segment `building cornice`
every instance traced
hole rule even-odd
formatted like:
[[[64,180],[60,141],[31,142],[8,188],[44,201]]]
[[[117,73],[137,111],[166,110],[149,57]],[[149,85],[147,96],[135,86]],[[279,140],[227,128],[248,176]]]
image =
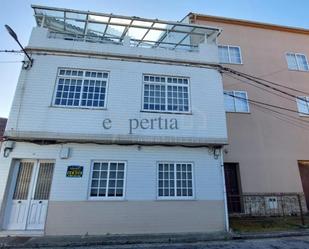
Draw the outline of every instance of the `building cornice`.
[[[197,20],[204,21],[208,21],[213,22],[230,24],[244,26],[256,28],[272,30],[284,32],[288,32],[300,34],[309,35],[309,29],[306,29],[293,27],[281,25],[272,24],[260,22],[251,21],[239,19],[223,17],[208,15],[201,14],[197,13],[189,13],[188,16],[190,20],[193,24],[197,22]]]
[[[44,132],[22,131],[6,131],[5,133],[6,139],[10,140],[23,141],[50,141],[62,143],[76,142],[77,143],[86,143],[109,144],[138,145],[158,145],[181,146],[199,147],[206,146],[214,146],[223,145],[227,144],[227,138],[213,138],[209,137],[205,138],[195,137],[167,136],[151,136],[130,134],[130,135],[97,134],[58,133],[54,132]]]

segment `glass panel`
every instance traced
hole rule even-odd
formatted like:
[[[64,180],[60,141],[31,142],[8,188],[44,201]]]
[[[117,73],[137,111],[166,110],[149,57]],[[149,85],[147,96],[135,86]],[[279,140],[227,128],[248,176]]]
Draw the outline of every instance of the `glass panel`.
[[[100,162],[93,162],[93,172],[97,175],[92,177],[91,186],[90,196],[95,197],[123,197],[124,182],[124,178],[125,176],[124,172],[125,168],[125,164],[123,163],[111,162],[113,163],[104,162],[100,163]],[[99,163],[101,167],[97,167]],[[99,169],[95,171],[94,169]]]
[[[232,91],[224,91],[225,95],[224,93],[225,110],[225,111],[230,112],[235,112],[235,106],[234,102],[233,93]]]
[[[240,48],[236,47],[229,47],[230,61],[230,63],[240,64],[241,62]]]
[[[16,183],[15,188],[13,196],[13,200],[26,200],[28,197],[29,186],[31,181],[32,171],[34,164],[35,163],[29,162],[21,162],[19,166],[18,175],[16,181]]]
[[[130,19],[116,18],[111,18],[110,23],[113,24],[122,24],[126,25],[130,24],[131,20]]]
[[[114,41],[118,41],[118,40],[121,36],[125,28],[125,26],[108,25],[108,27],[106,33],[110,38],[115,38],[113,37],[118,38]]]
[[[308,65],[308,63],[306,57],[303,55],[297,55],[297,61],[299,66],[299,70],[306,71],[308,71],[309,70]]]
[[[72,33],[79,34],[83,35],[84,33],[85,22],[82,21],[68,20],[66,18],[65,23],[65,31],[68,32]]]
[[[228,48],[227,46],[218,46],[219,58],[219,62],[222,63],[229,63],[229,59]]]
[[[106,94],[106,81],[96,80],[85,80],[84,82],[82,98],[81,104],[82,106],[93,107],[104,107],[105,98]],[[91,72],[95,74],[96,75],[92,75],[92,76],[96,77],[97,74],[95,72]]]
[[[159,187],[158,196],[174,196],[175,192],[174,179],[174,164],[158,164],[159,173],[158,184]]]
[[[66,18],[70,18],[77,19],[86,20],[86,14],[76,13],[70,12],[66,12]]]
[[[304,100],[297,99],[298,112],[301,112],[301,114],[309,114],[309,110],[308,105],[309,103],[307,101],[309,100],[305,98],[307,97],[301,96],[303,97],[299,97],[303,99]]]
[[[177,192],[177,196],[182,196],[184,197],[189,196],[193,196],[192,189],[192,164],[177,164],[176,179],[177,188],[176,194]]]
[[[98,37],[102,38],[106,27],[106,24],[94,23],[88,23],[87,31],[87,35],[90,36]]]
[[[129,28],[127,35],[131,37],[133,39],[141,40],[142,38],[145,34],[147,30],[148,29],[140,28],[131,28],[133,27]]]
[[[234,92],[235,97],[240,97],[238,98],[234,98],[235,102],[235,107],[237,112],[247,112],[249,111],[248,107],[248,103],[246,94],[245,92],[241,92],[235,91],[237,92]]]
[[[134,20],[132,24],[132,25],[137,26],[146,27],[150,27],[152,24],[152,22],[142,21]]]
[[[295,54],[288,53],[286,56],[288,65],[288,68],[294,70],[298,70],[298,68]]]
[[[104,23],[108,22],[109,18],[110,17],[101,16],[93,15],[89,15],[88,17],[89,21],[104,22]]]
[[[58,84],[56,92],[55,103],[55,105],[70,106],[78,106],[80,97],[81,91],[82,80],[73,79],[67,78],[59,78],[58,80]],[[69,75],[72,73],[70,70],[66,70],[64,74]],[[60,69],[60,74],[62,73]]]
[[[35,190],[34,199],[35,200],[48,200],[49,198],[52,180],[54,165],[54,163],[40,163],[38,176]]]

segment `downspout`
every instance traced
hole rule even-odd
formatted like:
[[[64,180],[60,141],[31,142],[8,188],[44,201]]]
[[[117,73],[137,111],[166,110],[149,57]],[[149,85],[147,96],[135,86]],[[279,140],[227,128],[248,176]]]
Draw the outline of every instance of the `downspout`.
[[[220,150],[220,162],[222,178],[223,188],[224,207],[225,217],[225,226],[226,232],[229,232],[229,218],[228,214],[227,197],[226,187],[225,178],[224,168],[223,151],[223,146]]]

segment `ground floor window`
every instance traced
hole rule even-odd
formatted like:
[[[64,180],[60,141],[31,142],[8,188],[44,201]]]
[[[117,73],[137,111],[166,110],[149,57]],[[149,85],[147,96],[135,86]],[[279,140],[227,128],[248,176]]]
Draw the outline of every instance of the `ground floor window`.
[[[101,199],[118,198],[120,199],[124,197],[125,175],[126,163],[122,161],[94,161],[92,164],[91,185],[90,188],[90,199]]]
[[[177,162],[158,162],[158,199],[192,199],[194,195],[193,190],[193,163]]]

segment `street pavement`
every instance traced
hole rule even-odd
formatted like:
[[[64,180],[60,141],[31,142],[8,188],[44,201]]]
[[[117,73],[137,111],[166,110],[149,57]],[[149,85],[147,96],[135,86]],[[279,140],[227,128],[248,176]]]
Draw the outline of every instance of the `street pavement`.
[[[108,246],[100,246],[78,247],[64,247],[62,248],[90,249],[88,248],[97,249],[153,249],[309,249],[309,236],[302,236],[300,237],[294,237],[278,238],[266,239],[244,240],[219,241],[215,242],[209,242],[173,244],[151,244],[129,245],[124,245],[116,246],[118,245]],[[59,249],[62,247],[57,247]]]

